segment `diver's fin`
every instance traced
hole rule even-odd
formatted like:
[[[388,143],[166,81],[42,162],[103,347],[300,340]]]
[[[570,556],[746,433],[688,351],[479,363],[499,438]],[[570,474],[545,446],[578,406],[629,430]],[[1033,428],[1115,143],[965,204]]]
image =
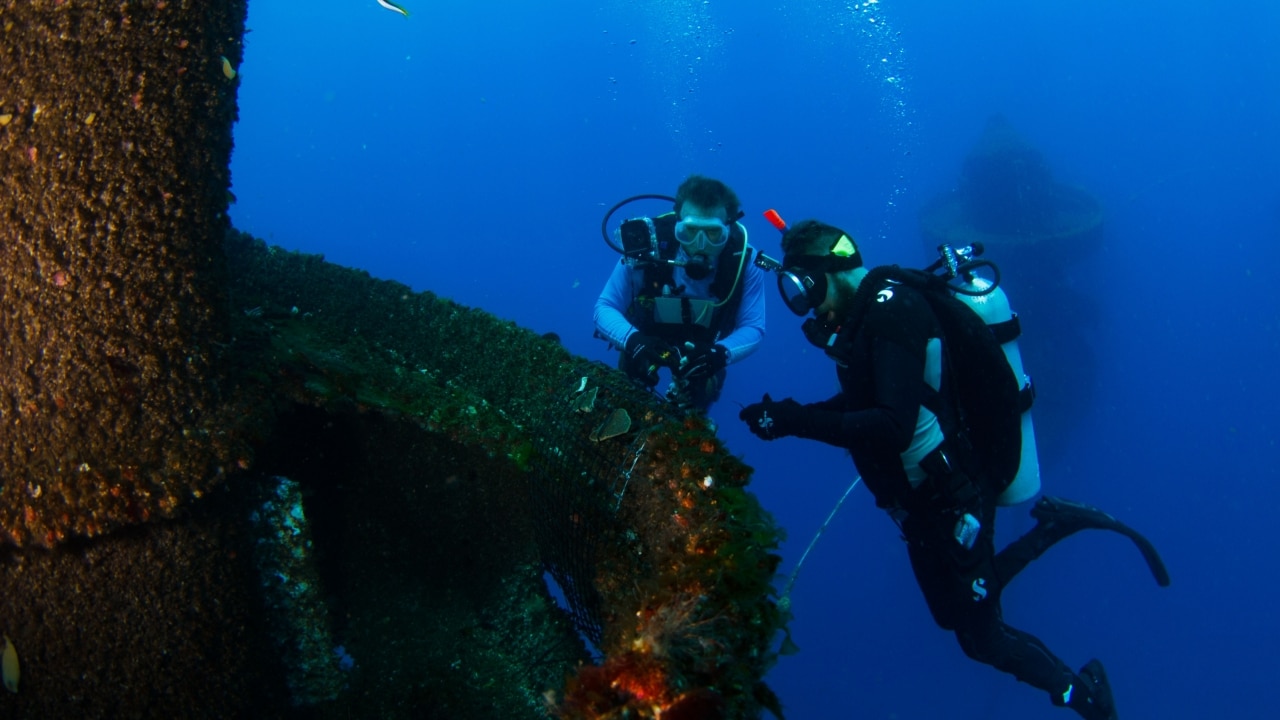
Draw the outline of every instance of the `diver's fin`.
[[[1080,671],[1078,675],[1081,686],[1067,704],[1085,719],[1092,720],[1118,720],[1114,700],[1104,667],[1098,659],[1092,659]]]
[[[1169,574],[1155,547],[1142,535],[1110,515],[1094,507],[1044,495],[1030,511],[1037,522],[1036,526],[999,552],[995,559],[997,574],[1006,585],[1032,561],[1036,559],[1055,544],[1081,530],[1092,529],[1110,530],[1126,536],[1137,546],[1159,585],[1163,587],[1170,584]]]
[[[1144,536],[1127,526],[1121,525],[1121,532],[1131,539],[1138,548],[1149,567],[1158,585],[1162,587],[1167,587],[1172,583],[1166,567],[1153,544]]]
[[[1158,584],[1166,588],[1171,582],[1167,569],[1153,544],[1141,534],[1098,508],[1055,497],[1043,496],[1032,509],[1031,514],[1039,522],[1037,527],[1056,528],[1055,541],[1085,529],[1100,529],[1113,531],[1126,536],[1137,546]]]

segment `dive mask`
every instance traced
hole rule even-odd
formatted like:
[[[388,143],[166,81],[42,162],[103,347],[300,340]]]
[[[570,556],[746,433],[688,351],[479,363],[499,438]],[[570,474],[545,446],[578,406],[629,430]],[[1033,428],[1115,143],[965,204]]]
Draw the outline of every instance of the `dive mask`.
[[[798,316],[804,316],[821,305],[827,294],[827,277],[825,272],[811,272],[801,267],[792,267],[778,272],[778,288],[788,308]]]
[[[789,309],[798,316],[804,316],[821,305],[826,299],[828,287],[827,275],[854,269],[863,265],[862,260],[855,244],[847,235],[843,235],[833,244],[828,255],[787,255],[782,262],[783,269],[778,271],[778,285],[780,293]]]
[[[675,236],[688,254],[692,255],[708,248],[718,249],[726,243],[729,237],[730,229],[726,223],[717,218],[694,217],[681,219],[675,226]]]

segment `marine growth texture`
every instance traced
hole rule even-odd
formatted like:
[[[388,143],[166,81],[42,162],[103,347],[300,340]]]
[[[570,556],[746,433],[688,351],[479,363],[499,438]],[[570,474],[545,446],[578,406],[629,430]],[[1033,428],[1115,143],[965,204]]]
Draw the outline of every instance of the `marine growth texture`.
[[[96,535],[118,525],[168,515],[218,481],[237,453],[219,413],[218,353],[226,335],[221,244],[228,228],[226,212],[236,81],[223,73],[222,57],[238,65],[246,11],[244,0],[0,0],[0,303],[0,544],[52,546],[71,534]]]

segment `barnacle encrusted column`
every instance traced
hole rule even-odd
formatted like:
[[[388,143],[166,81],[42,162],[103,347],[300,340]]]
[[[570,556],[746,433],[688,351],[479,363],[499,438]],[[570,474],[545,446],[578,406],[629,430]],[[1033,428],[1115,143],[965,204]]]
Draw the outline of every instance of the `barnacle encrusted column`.
[[[233,68],[240,61],[246,9],[245,0],[0,0],[0,323],[0,543],[53,545],[68,534],[95,534],[114,526],[169,513],[219,480],[222,464],[236,458],[231,434],[220,420],[218,350],[226,332],[222,243],[229,225],[226,212],[236,84]]]

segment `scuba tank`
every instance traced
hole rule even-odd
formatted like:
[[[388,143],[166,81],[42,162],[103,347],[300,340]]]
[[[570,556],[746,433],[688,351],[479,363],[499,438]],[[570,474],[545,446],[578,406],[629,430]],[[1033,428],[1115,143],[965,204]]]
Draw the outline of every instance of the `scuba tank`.
[[[948,285],[955,296],[975,311],[997,337],[1009,366],[1020,383],[1021,421],[1021,449],[1019,466],[1015,478],[997,499],[999,505],[1006,506],[1018,504],[1034,497],[1040,490],[1041,482],[1033,419],[1030,408],[1034,395],[1034,389],[1030,378],[1025,372],[1017,340],[1020,333],[1020,326],[1006,294],[999,286],[999,272],[991,262],[971,260],[984,251],[980,243],[958,250],[946,245],[939,248],[942,258],[935,267],[946,266],[953,279]],[[991,267],[996,275],[993,281],[972,273],[979,266]]]

